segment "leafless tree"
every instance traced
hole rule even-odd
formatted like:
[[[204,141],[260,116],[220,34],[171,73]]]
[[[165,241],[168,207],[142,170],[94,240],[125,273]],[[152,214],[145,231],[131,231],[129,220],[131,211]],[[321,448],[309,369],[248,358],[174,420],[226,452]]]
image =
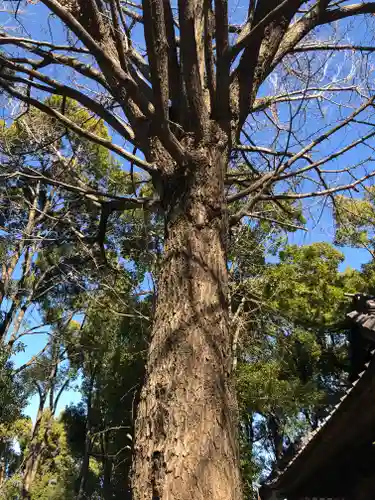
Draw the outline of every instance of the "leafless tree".
[[[227,249],[229,228],[244,218],[262,218],[293,225],[293,209],[304,200],[334,201],[335,192],[361,189],[373,175],[370,141],[375,135],[371,81],[371,54],[374,50],[369,37],[357,35],[365,20],[371,25],[375,2],[354,3],[334,0],[268,0],[229,2],[225,0],[143,0],[141,4],[126,0],[43,0],[20,11],[20,2],[13,2],[15,24],[1,32],[1,85],[8,95],[40,110],[83,137],[105,146],[121,158],[129,169],[143,169],[153,182],[155,197],[113,196],[95,187],[69,182],[63,187],[84,197],[91,197],[103,210],[99,231],[103,234],[111,213],[141,207],[164,214],[165,236],[162,268],[158,280],[157,301],[147,365],[147,375],[137,416],[133,482],[134,499],[241,499],[237,438],[237,410],[232,380],[233,366],[232,332],[229,327]],[[113,140],[105,139],[81,127],[66,115],[63,104],[59,110],[41,98],[49,94],[74,99],[96,116],[104,120],[113,131]],[[46,17],[50,23],[51,40],[40,40],[40,29],[34,37],[24,28],[28,11]],[[13,174],[53,185],[61,184],[50,171],[43,174],[27,169]],[[61,25],[66,31],[66,42],[54,42],[61,37]]]

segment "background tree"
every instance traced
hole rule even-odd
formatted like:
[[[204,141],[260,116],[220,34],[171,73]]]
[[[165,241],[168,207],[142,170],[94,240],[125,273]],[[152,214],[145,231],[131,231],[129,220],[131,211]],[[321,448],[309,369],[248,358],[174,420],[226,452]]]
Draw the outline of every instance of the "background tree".
[[[83,327],[75,337],[75,344],[72,348],[71,355],[78,351],[81,355],[78,362],[81,367],[83,376],[83,403],[77,407],[70,407],[65,413],[63,417],[67,424],[68,437],[72,440],[80,470],[77,485],[78,497],[85,498],[90,489],[90,459],[95,459],[98,463],[100,482],[99,490],[102,498],[131,498],[130,485],[130,474],[133,431],[136,407],[144,370],[145,348],[149,323],[147,319],[119,316],[115,316],[104,309],[91,306],[86,315]],[[113,295],[105,291],[101,298],[104,303],[108,300],[113,306],[116,302]],[[146,304],[138,304],[137,309],[146,313],[148,308]],[[124,411],[117,411],[120,400]],[[73,426],[69,427],[72,420]],[[74,429],[80,429],[79,433]]]
[[[269,475],[271,471],[283,466],[295,453],[306,434],[316,428],[347,388],[350,365],[348,356],[349,332],[344,316],[351,304],[345,294],[370,291],[367,273],[350,269],[338,271],[344,255],[327,243],[316,243],[308,246],[292,246],[283,244],[278,247],[279,260],[275,263],[266,263],[254,273],[253,259],[246,267],[246,260],[242,259],[243,273],[247,273],[247,280],[240,281],[247,286],[243,289],[242,297],[254,305],[248,312],[244,307],[239,343],[240,349],[237,373],[243,439],[247,443],[242,450],[251,450],[252,466],[245,477],[245,483],[252,489],[254,478],[254,465],[260,472],[260,477]],[[246,290],[252,291],[255,286],[259,295],[246,294]],[[249,459],[243,464],[249,469]],[[245,245],[240,245],[245,256]]]
[[[25,451],[25,464],[23,472],[23,497],[28,498],[40,467],[40,462],[45,454],[49,443],[49,435],[52,430],[54,417],[59,399],[63,391],[71,380],[68,371],[63,365],[65,357],[65,350],[61,343],[60,335],[54,334],[50,338],[45,352],[38,359],[36,363],[27,368],[24,374],[24,378],[29,380],[32,385],[34,386],[39,398],[38,407],[36,418],[28,445],[27,453]]]
[[[128,498],[130,494],[129,475],[131,462],[133,427],[137,400],[144,369],[144,351],[148,337],[150,304],[147,298],[140,301],[136,295],[131,295],[132,287],[134,283],[130,273],[123,272],[120,276],[116,274],[110,287],[103,287],[96,292],[94,302],[90,296],[85,309],[85,317],[81,325],[77,325],[76,331],[67,332],[66,341],[72,365],[80,369],[83,379],[82,393],[83,399],[82,404],[77,407],[71,407],[62,418],[66,419],[68,436],[74,444],[80,469],[76,490],[78,498],[84,498],[88,492],[89,466],[91,457],[97,461],[102,485],[100,489],[103,498],[113,498],[113,494],[119,497]],[[82,431],[78,434],[69,430],[70,419]],[[118,412],[118,401],[121,401],[125,411]],[[115,310],[122,311],[116,314]]]
[[[61,393],[68,387],[74,373],[83,368],[71,354],[74,338],[68,340],[67,327],[70,335],[73,330],[69,327],[75,314],[86,314],[88,302],[97,308],[104,307],[97,294],[100,283],[107,292],[117,280],[117,288],[113,290],[112,302],[108,302],[111,317],[121,314],[110,306],[124,308],[130,291],[144,277],[143,246],[139,241],[145,239],[145,218],[142,214],[137,225],[128,226],[124,217],[107,226],[107,238],[106,257],[100,235],[100,213],[97,220],[92,219],[93,212],[89,201],[80,199],[58,186],[46,187],[32,177],[22,178],[12,175],[23,168],[44,174],[51,170],[62,185],[69,177],[69,165],[79,165],[82,184],[89,179],[119,189],[120,182],[127,191],[131,185],[129,176],[121,172],[118,164],[105,148],[81,141],[60,128],[55,120],[44,121],[39,111],[33,109],[11,125],[2,124],[3,170],[11,175],[1,187],[2,215],[2,302],[4,315],[2,320],[1,375],[0,395],[3,402],[0,424],[15,423],[26,403],[26,398],[36,392],[39,396],[38,411],[27,447],[17,459],[20,464],[18,482],[23,477],[23,496],[28,497],[37,495],[41,476],[49,446],[49,434],[55,421],[55,414]],[[47,333],[46,344],[41,351],[15,370],[10,358],[24,347],[23,340],[32,334],[39,335]],[[138,242],[138,266],[133,273],[123,273],[121,264],[112,258],[117,253],[129,256],[130,241]],[[106,130],[100,122],[91,123],[86,113],[70,100],[65,105],[71,116],[87,128],[94,127],[105,136]],[[10,429],[7,444],[6,450],[13,450]],[[133,301],[131,312],[137,317],[137,304]],[[50,100],[50,105],[61,105],[61,100]],[[38,317],[37,326],[31,316],[32,311]],[[131,182],[139,182],[140,178],[135,174]],[[89,220],[86,209],[90,210]]]

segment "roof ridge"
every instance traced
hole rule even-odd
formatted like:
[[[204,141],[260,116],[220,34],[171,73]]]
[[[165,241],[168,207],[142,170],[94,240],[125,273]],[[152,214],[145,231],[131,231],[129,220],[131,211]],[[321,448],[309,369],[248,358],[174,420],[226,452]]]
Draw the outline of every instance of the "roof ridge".
[[[323,429],[337,411],[343,402],[349,395],[353,390],[365,373],[366,373],[369,366],[375,359],[375,348],[370,352],[371,358],[365,365],[366,368],[359,374],[356,380],[351,383],[341,397],[339,401],[322,421],[317,428],[312,431],[304,437],[308,439],[303,440],[303,445],[294,456],[287,464],[284,468],[277,473],[270,483],[272,485],[295,461],[304,451],[312,441],[315,436]]]

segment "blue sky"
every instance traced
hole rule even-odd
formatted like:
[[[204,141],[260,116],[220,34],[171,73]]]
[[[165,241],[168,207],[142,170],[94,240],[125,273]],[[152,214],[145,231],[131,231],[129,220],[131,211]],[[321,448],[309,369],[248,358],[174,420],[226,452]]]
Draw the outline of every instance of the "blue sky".
[[[21,9],[25,9],[19,19],[19,23],[13,20],[7,20],[6,14],[0,14],[0,22],[4,20],[4,26],[7,30],[12,28],[16,34],[24,34],[25,30],[31,33],[33,38],[48,40],[52,37],[55,43],[65,43],[65,34],[60,24],[41,3],[35,5],[21,5]],[[298,244],[308,244],[318,241],[333,241],[334,229],[330,212],[324,209],[320,218],[320,209],[324,200],[321,199],[310,204],[310,217],[308,223],[308,232],[298,231],[290,236],[290,242]],[[366,126],[357,126],[356,128],[337,134],[334,139],[321,145],[317,154],[321,157],[340,147],[349,139],[365,132]],[[345,60],[343,55],[337,54],[331,60],[324,75],[325,81],[329,82],[350,72],[352,62],[350,58]],[[21,365],[45,346],[46,336],[42,334],[27,337],[25,352],[18,353],[15,360],[17,365]],[[363,250],[344,248],[345,261],[342,265],[342,270],[347,266],[358,268],[368,260],[368,253]],[[357,20],[353,23],[348,21],[344,25],[349,31],[349,39],[354,43],[367,38],[366,42],[370,43],[371,33],[365,34],[364,20]],[[350,103],[348,95],[339,96],[341,110],[332,112],[328,102],[322,104],[323,111],[328,122],[335,123],[340,119],[341,112],[348,113],[347,106],[355,104],[355,100]],[[340,164],[344,161],[348,164],[355,163],[360,158],[366,158],[369,153],[368,148],[364,146],[360,146],[334,163]],[[244,17],[244,2],[240,0],[230,2],[232,14],[232,22],[239,23]],[[268,146],[274,143],[271,136],[274,132],[270,129],[264,128],[259,132],[252,132],[261,146]],[[63,394],[60,400],[59,409],[72,402],[77,402],[80,398],[80,394],[71,388]],[[69,73],[59,74],[59,68],[54,67],[48,70],[48,74],[53,77],[69,81]],[[302,131],[307,137],[317,124],[312,120],[304,123]],[[37,398],[35,397],[29,402],[26,413],[34,417],[36,409]],[[39,320],[37,311],[32,311],[28,319],[31,324],[37,324]],[[272,86],[270,81],[263,87],[262,92],[268,93],[272,91]],[[322,28],[320,36],[330,36],[331,28]],[[280,106],[279,115],[281,119],[289,110]],[[317,115],[321,111],[318,105],[312,111],[312,116]],[[136,41],[142,42],[142,35],[139,30],[136,35]],[[346,182],[345,176],[333,180],[335,182]],[[119,137],[114,134],[113,139],[122,145]],[[283,145],[284,138],[280,136],[278,144]],[[298,150],[297,143],[294,149]],[[124,168],[129,168],[125,163]]]

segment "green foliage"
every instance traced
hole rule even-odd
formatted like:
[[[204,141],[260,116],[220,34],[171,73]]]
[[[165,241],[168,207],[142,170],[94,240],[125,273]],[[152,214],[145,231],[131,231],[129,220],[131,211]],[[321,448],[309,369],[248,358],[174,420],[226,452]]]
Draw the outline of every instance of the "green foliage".
[[[42,457],[30,494],[31,500],[43,499],[48,500],[53,499],[58,500],[74,498],[73,481],[75,474],[74,462],[70,456],[63,423],[51,416],[50,412],[46,410],[43,415],[42,421],[36,439],[42,447]],[[17,497],[20,493],[22,488],[22,476],[20,466],[22,467],[21,458],[27,455],[30,444],[31,428],[31,420],[22,418],[7,426],[0,426],[0,443],[16,440],[20,445],[22,454],[13,459],[14,463],[9,462],[7,467],[8,473],[7,479],[0,487],[0,497],[5,499]],[[4,444],[0,448],[4,448]]]
[[[338,268],[344,259],[343,254],[327,243],[316,243],[309,246],[287,246],[279,253],[280,261],[278,265],[270,267],[267,271],[267,282],[265,293],[271,307],[276,310],[283,311],[283,315],[297,320],[299,324],[307,326],[311,325],[328,326],[337,322],[341,312],[347,303],[344,294],[359,292],[365,288],[365,283],[361,280],[360,273],[352,270],[345,273],[339,273]]]
[[[244,482],[250,484],[282,456],[289,444],[314,427],[335,402],[345,386],[348,360],[346,331],[343,322],[349,301],[343,294],[369,290],[363,273],[350,269],[340,272],[339,268],[343,260],[343,254],[327,243],[316,243],[308,246],[284,245],[276,240],[274,248],[278,248],[278,261],[271,263],[267,262],[259,244],[250,238],[251,234],[247,228],[247,243],[240,245],[234,274],[239,284],[240,295],[245,301],[241,331],[239,361],[237,368],[237,384],[242,422],[247,423],[250,415],[250,429],[247,433],[247,446],[242,447]],[[245,453],[250,446],[252,461]],[[260,465],[260,469],[253,468],[253,460]],[[238,306],[238,298],[234,303],[234,307]],[[259,442],[263,451],[259,453]]]
[[[339,245],[348,245],[354,247],[367,249],[371,252],[374,248],[375,238],[374,228],[375,218],[375,212],[374,199],[375,191],[374,187],[369,187],[366,191],[363,199],[348,197],[341,195],[336,197],[335,201],[336,209],[335,213],[336,223],[336,243]]]
[[[9,353],[8,349],[3,349],[0,344],[0,426],[6,424],[11,423],[19,418],[26,403],[26,391],[20,378],[13,371],[13,364],[9,359]]]
[[[20,498],[20,493],[22,490],[22,475],[20,472],[16,472],[0,486],[0,500],[11,500]]]
[[[156,284],[163,245],[164,223],[160,216],[143,209],[109,214],[104,241],[97,242],[102,210],[92,199],[83,199],[59,186],[42,188],[37,199],[39,212],[44,214],[32,228],[32,238],[22,238],[30,217],[30,204],[38,188],[37,183],[16,178],[0,188],[0,223],[9,233],[0,233],[0,259],[10,270],[12,257],[18,251],[21,265],[29,251],[33,255],[28,267],[21,268],[21,278],[8,279],[6,297],[19,308],[25,304],[36,306],[54,341],[20,377],[15,376],[9,359],[10,350],[0,353],[0,453],[7,458],[9,476],[2,489],[10,498],[20,492],[23,471],[17,470],[34,445],[43,449],[30,493],[32,499],[75,499],[85,461],[86,446],[89,441],[89,461],[85,491],[87,498],[128,498],[134,416],[142,380],[153,306],[153,289],[140,298],[137,293],[145,290],[146,278],[151,275]],[[283,455],[288,444],[316,425],[345,385],[347,362],[346,336],[341,323],[348,304],[345,294],[375,289],[374,263],[370,263],[361,271],[339,270],[344,260],[343,254],[327,242],[305,246],[288,245],[287,232],[305,224],[301,205],[284,201],[278,205],[262,203],[259,218],[232,231],[228,256],[233,332],[239,331],[237,377],[241,425],[241,463],[246,495],[254,495],[254,483]],[[84,186],[118,195],[153,195],[153,187],[149,179],[138,174],[130,175],[105,148],[68,132],[55,120],[32,108],[21,119],[11,124],[1,122],[0,142],[5,155],[18,159],[20,169],[30,166],[64,183]],[[364,201],[337,197],[337,244],[375,249],[373,195],[371,189]],[[73,101],[54,96],[47,102],[85,129],[105,139],[111,139],[103,122]],[[55,397],[67,379],[70,383],[78,372],[81,376],[81,403],[68,407],[58,419],[46,407],[52,387]],[[44,394],[43,415],[38,432],[32,433],[29,420],[21,418],[26,392]],[[63,369],[60,365],[51,382],[51,369],[59,354],[67,357]],[[21,454],[15,454],[11,444],[15,438],[21,445]],[[232,173],[248,172],[247,165],[237,165]]]
[[[74,487],[75,465],[70,453],[67,443],[67,439],[64,425],[61,421],[56,419],[51,415],[49,410],[45,410],[36,440],[43,445],[42,459],[39,465],[37,474],[32,486],[31,493],[31,500],[43,499],[48,500],[58,500],[74,498]]]
[[[149,312],[148,300],[140,302],[131,297],[129,280],[118,279],[112,288],[100,291],[97,295],[97,303],[92,303],[87,312],[83,326],[75,329],[69,351],[73,363],[78,362],[82,370],[83,380],[82,390],[83,400],[81,404],[67,408],[62,416],[67,433],[70,450],[78,464],[82,464],[85,447],[85,440],[88,432],[90,436],[91,457],[99,457],[95,463],[96,476],[91,466],[85,491],[100,495],[102,483],[106,481],[105,476],[110,462],[112,473],[107,488],[115,498],[128,498],[129,490],[129,474],[131,463],[131,438],[136,400],[144,370],[144,351],[148,334],[149,322],[144,319]],[[129,311],[124,316],[113,314],[110,309],[119,308],[121,303],[124,311]]]

